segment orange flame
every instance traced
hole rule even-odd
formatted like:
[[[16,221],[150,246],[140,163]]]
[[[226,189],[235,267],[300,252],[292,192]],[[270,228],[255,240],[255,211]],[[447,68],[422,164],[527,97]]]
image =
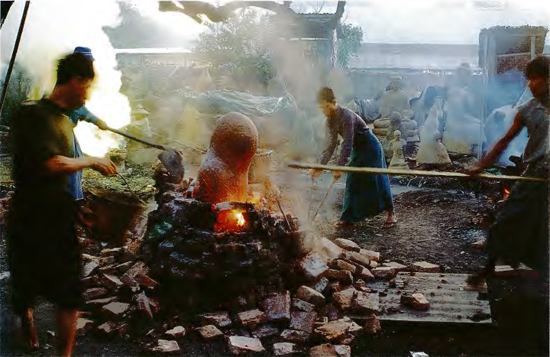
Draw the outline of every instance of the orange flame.
[[[511,191],[507,188],[505,188],[504,191],[505,195],[509,195]]]
[[[237,221],[237,225],[240,227],[244,226],[245,224],[245,220],[244,216],[241,211],[235,210],[234,209],[233,214],[234,216]]]

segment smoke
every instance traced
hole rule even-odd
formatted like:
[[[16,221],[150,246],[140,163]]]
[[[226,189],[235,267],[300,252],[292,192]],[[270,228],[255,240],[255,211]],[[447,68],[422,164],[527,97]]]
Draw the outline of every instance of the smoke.
[[[103,31],[103,27],[116,27],[119,22],[119,7],[117,2],[105,0],[84,1],[64,0],[46,1],[31,1],[23,34],[17,55],[16,63],[23,68],[32,80],[32,91],[28,95],[30,99],[37,99],[52,92],[55,82],[55,72],[57,60],[74,50],[78,46],[90,47],[95,58],[96,79],[86,107],[112,127],[119,128],[130,122],[130,108],[127,98],[119,93],[121,82],[121,75],[118,69],[114,50],[107,36]],[[84,152],[91,155],[104,156],[110,148],[118,147],[118,138],[87,123],[80,123],[74,131]],[[1,61],[4,65],[9,62],[24,7],[24,1],[15,1],[1,30]]]

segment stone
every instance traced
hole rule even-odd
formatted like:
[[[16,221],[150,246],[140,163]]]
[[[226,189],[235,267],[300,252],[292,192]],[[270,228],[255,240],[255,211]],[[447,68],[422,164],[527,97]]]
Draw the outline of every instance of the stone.
[[[366,319],[364,328],[367,334],[375,334],[381,331],[381,325],[380,321],[377,316],[378,315],[372,314],[371,314]]]
[[[394,268],[388,267],[378,267],[371,270],[372,274],[377,278],[390,280],[396,276],[397,272]]]
[[[281,342],[279,343],[275,343],[273,346],[273,355],[276,356],[287,356],[295,354],[298,354],[302,353],[302,349],[297,346],[296,344],[287,342]]]
[[[151,310],[154,315],[160,311],[160,306],[158,302],[154,299],[150,297],[148,298]]]
[[[165,334],[172,337],[173,338],[180,338],[184,336],[185,336],[186,332],[185,328],[181,326],[177,326],[165,332]]]
[[[82,283],[85,288],[91,288],[96,287],[101,284],[100,279],[97,275],[93,275],[82,279],[81,280]]]
[[[306,278],[313,281],[319,278],[323,273],[329,269],[325,262],[321,258],[318,253],[314,252],[309,254],[300,261],[299,266],[303,272]]]
[[[373,269],[374,268],[378,267],[379,265],[379,263],[373,260],[371,260],[369,268]]]
[[[292,302],[292,306],[294,309],[306,312],[311,312],[315,310],[315,305],[312,304],[302,300],[295,298],[293,298]]]
[[[96,270],[99,268],[99,264],[95,261],[91,261],[87,263],[86,263],[82,270],[82,277],[85,278],[89,276]]]
[[[101,333],[109,335],[116,331],[116,325],[114,322],[110,322],[111,321],[103,323],[99,326],[98,326],[97,330]]]
[[[350,271],[342,270],[330,269],[325,272],[324,276],[331,280],[336,280],[346,285],[352,284],[353,282],[353,276],[351,272]]]
[[[76,330],[79,331],[87,331],[91,330],[93,322],[94,321],[84,318],[77,318],[77,323]]]
[[[320,314],[327,317],[328,321],[332,321],[340,319],[342,317],[340,312],[333,303],[329,303],[331,304],[327,304],[321,311]]]
[[[357,268],[356,266],[343,260],[339,259],[333,261],[333,268],[336,269],[347,271],[351,272],[353,274],[356,272]]]
[[[348,332],[349,333],[354,334],[363,329],[349,318],[344,318],[338,320],[332,321],[322,326],[315,329],[315,333],[322,337],[324,339],[329,342],[338,341],[344,338]]]
[[[359,253],[366,257],[371,261],[376,261],[377,263],[380,259],[380,253],[375,251],[363,249],[361,249]]]
[[[267,324],[269,325],[264,325],[252,332],[252,336],[258,338],[263,338],[278,335],[280,331],[277,327]]]
[[[227,327],[231,325],[232,323],[228,312],[216,312],[214,313],[209,313],[201,315],[204,324],[209,325],[213,325],[220,328]]]
[[[357,271],[357,276],[358,276],[365,281],[369,281],[374,280],[375,277],[368,268],[362,267]]]
[[[116,302],[112,302],[102,307],[102,311],[106,313],[108,315],[113,318],[119,318],[129,309],[130,305],[127,303]]]
[[[382,267],[389,267],[394,269],[398,272],[406,271],[408,268],[408,267],[402,264],[395,262],[384,262],[386,263],[382,263]]]
[[[83,261],[89,262],[92,261],[98,261],[99,257],[94,256],[89,254],[83,253],[81,256]]]
[[[324,293],[328,295],[332,295],[333,293],[341,291],[341,287],[340,282],[336,281],[328,284],[326,289],[325,289]]]
[[[294,330],[286,329],[281,334],[281,338],[287,341],[295,343],[305,343],[309,340],[310,334],[306,332]]]
[[[137,275],[142,274],[146,275],[149,273],[149,269],[145,264],[145,263],[140,261],[133,264],[132,266],[125,274],[135,279]]]
[[[341,291],[333,294],[333,301],[336,307],[337,307],[341,310],[344,311],[350,308],[353,300],[357,294],[357,291],[352,287],[351,287]]]
[[[356,339],[358,337],[352,334],[348,333],[337,342],[343,345],[351,345]]]
[[[411,308],[415,310],[424,311],[428,310],[430,308],[430,304],[423,294],[419,293],[414,293],[412,294],[402,294],[401,297],[401,302],[402,304]]]
[[[277,293],[267,298],[260,303],[260,307],[264,310],[266,315],[267,321],[287,321],[290,319],[291,297],[289,290],[284,292]]]
[[[151,350],[155,352],[168,353],[173,353],[181,351],[177,342],[172,340],[166,340],[160,339],[159,338],[157,347],[156,347]]]
[[[296,295],[297,298],[313,304],[317,307],[319,307],[325,303],[325,296],[315,290],[310,288],[306,286],[302,286],[298,288]]]
[[[315,328],[319,327],[329,322],[329,320],[327,316],[319,316],[315,322],[314,324],[314,328]]]
[[[321,293],[323,292],[326,287],[329,283],[329,281],[326,277],[322,277],[317,281],[313,287],[315,290]]]
[[[338,357],[338,355],[333,345],[329,344],[322,344],[324,345],[319,345],[311,348],[310,350],[309,357]]]
[[[250,330],[254,330],[255,329],[266,321],[266,314],[258,309],[254,309],[256,310],[251,310],[239,313],[238,314],[238,319],[242,326]]]
[[[118,256],[119,261],[122,263],[127,263],[135,261],[137,258],[137,257],[128,247],[124,247]]]
[[[195,330],[200,334],[200,336],[205,339],[208,340],[216,338],[223,336],[223,332],[220,331],[216,326],[212,325],[208,325],[206,326],[200,327]]]
[[[86,305],[92,306],[101,306],[106,305],[110,303],[114,302],[118,299],[117,298],[116,296],[112,296],[107,298],[91,300],[86,301]]]
[[[134,295],[134,300],[136,304],[137,310],[139,311],[152,320],[153,318],[153,314],[151,310],[150,303],[148,298],[143,291],[141,293]]]
[[[430,263],[425,261],[420,261],[422,262],[416,262],[411,265],[411,270],[417,272],[438,273],[440,272],[440,266],[435,264]]]
[[[376,313],[380,312],[379,300],[380,299],[377,293],[367,293],[360,291],[358,291],[356,296],[352,303],[352,310],[363,313]]]
[[[116,264],[109,264],[111,265],[101,266],[98,268],[98,272],[104,274],[113,274],[117,271],[115,271]]]
[[[103,267],[107,266],[112,265],[116,262],[115,258],[112,256],[108,256],[110,257],[97,258],[97,262],[99,263],[99,266]]]
[[[107,274],[103,274],[101,278],[101,281],[104,286],[112,290],[116,290],[120,288],[124,285],[116,276]]]
[[[335,345],[334,348],[338,357],[351,357],[351,347],[348,345]]]
[[[250,352],[264,352],[265,350],[261,342],[258,338],[254,338],[239,336],[231,336],[227,338],[229,350],[232,353],[236,355],[244,354]]]
[[[358,245],[354,242],[350,240],[346,239],[339,238],[334,241],[336,245],[346,250],[356,252],[360,252],[361,250],[360,246]]]
[[[140,286],[136,280],[126,273],[120,278],[120,280],[124,285],[129,287],[130,288],[132,292],[136,292],[140,290]]]
[[[92,289],[87,289],[83,294],[85,300],[92,300],[105,295],[108,293],[108,290],[104,288],[90,288]]]
[[[317,318],[317,312],[292,312],[290,325],[289,328],[293,330],[298,330],[310,333],[314,332],[313,331],[314,324]]]
[[[147,275],[142,273],[140,273],[133,277],[136,282],[140,285],[144,287],[150,289],[154,289],[160,284],[154,280]]]
[[[370,266],[370,259],[360,253],[346,251],[341,254],[340,254],[339,258],[345,260],[362,265],[363,266]]]

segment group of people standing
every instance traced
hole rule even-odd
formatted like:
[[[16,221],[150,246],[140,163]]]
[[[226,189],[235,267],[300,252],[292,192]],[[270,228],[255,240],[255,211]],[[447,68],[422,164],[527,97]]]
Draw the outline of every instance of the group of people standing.
[[[57,68],[57,82],[51,95],[38,101],[24,103],[11,120],[11,144],[14,161],[14,177],[16,185],[7,223],[8,254],[13,286],[13,306],[16,313],[21,317],[26,346],[31,349],[38,348],[38,339],[35,327],[32,306],[36,296],[45,296],[59,307],[58,355],[70,356],[74,343],[77,312],[83,301],[80,277],[81,262],[79,245],[75,230],[78,209],[75,201],[82,198],[79,173],[84,169],[93,169],[105,175],[116,175],[116,167],[110,160],[83,156],[72,130],[80,118],[94,122],[101,128],[107,127],[83,107],[95,76],[92,54],[81,48],[59,60]],[[548,245],[548,183],[521,184],[515,186],[489,234],[488,246],[490,261],[486,269],[476,277],[484,277],[491,272],[498,257],[512,263],[524,262],[545,272],[548,266]],[[534,98],[522,107],[509,131],[469,174],[475,175],[490,166],[522,128],[526,127],[529,133],[529,141],[523,158],[528,167],[523,175],[548,178],[549,70],[550,63],[547,57],[537,57],[527,65],[526,74]],[[325,87],[319,91],[317,99],[319,107],[327,117],[328,143],[320,158],[320,164],[328,164],[337,146],[339,135],[344,139],[337,163],[342,166],[386,168],[386,161],[381,144],[362,118],[350,110],[338,105],[332,89]],[[386,224],[397,223],[388,175],[347,173],[343,210],[337,227],[349,226],[383,212],[387,213]],[[313,170],[311,174],[314,179],[321,174],[322,170]],[[339,180],[341,173],[333,172],[334,180]]]

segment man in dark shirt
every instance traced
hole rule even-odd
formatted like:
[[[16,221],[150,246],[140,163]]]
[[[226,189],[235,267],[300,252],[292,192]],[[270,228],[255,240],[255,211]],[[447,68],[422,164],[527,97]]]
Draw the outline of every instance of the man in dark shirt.
[[[75,231],[76,205],[69,185],[69,176],[79,170],[90,168],[107,175],[116,174],[116,167],[109,159],[86,157],[74,158],[73,131],[74,124],[68,116],[74,109],[82,106],[95,75],[91,61],[83,55],[78,53],[68,55],[60,60],[57,69],[57,83],[51,95],[37,102],[25,102],[13,117],[10,138],[14,161],[14,176],[16,187],[8,217],[7,228],[8,257],[13,287],[13,304],[15,312],[21,317],[25,343],[30,350],[38,348],[37,332],[34,326],[32,305],[37,296],[43,296],[58,306],[58,356],[70,356],[74,342],[77,311],[83,299],[80,278],[81,259],[79,246]]]

